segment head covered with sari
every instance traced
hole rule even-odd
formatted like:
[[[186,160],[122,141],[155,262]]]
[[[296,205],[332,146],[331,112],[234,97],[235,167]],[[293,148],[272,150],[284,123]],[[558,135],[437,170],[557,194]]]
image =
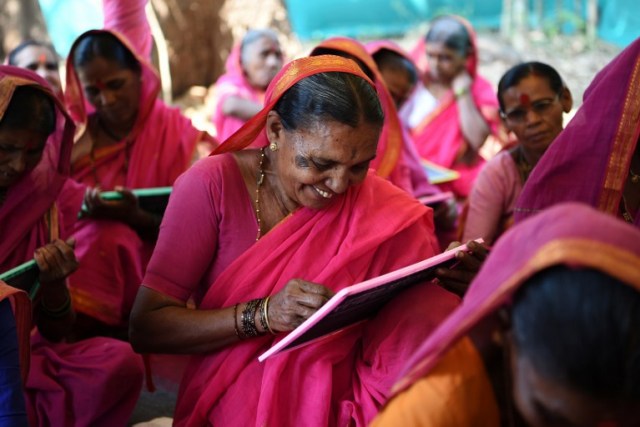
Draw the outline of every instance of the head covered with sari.
[[[380,177],[393,179],[392,175],[401,157],[402,145],[410,142],[404,140],[402,126],[397,114],[393,99],[389,93],[382,77],[373,59],[362,44],[356,40],[344,37],[333,37],[322,42],[311,51],[310,56],[328,53],[333,54],[345,53],[354,59],[361,66],[366,67],[365,72],[374,83],[385,114],[385,121],[378,145],[377,158],[370,164]]]
[[[422,310],[424,301],[435,304],[427,319],[421,310],[422,324],[403,322],[396,308],[386,314],[396,321],[380,321],[369,327],[353,328],[308,346],[258,363],[256,358],[284,335],[266,335],[242,341],[208,354],[194,355],[184,377],[175,415],[176,425],[201,425],[207,422],[232,425],[348,424],[365,425],[375,414],[391,386],[389,373],[422,340],[419,336],[433,325],[431,321],[456,304],[455,297],[440,288],[426,284],[427,297],[414,305]],[[321,209],[299,207],[253,244],[227,267],[208,288],[199,309],[228,307],[252,297],[277,294],[293,277],[324,284],[333,291],[433,255],[437,252],[430,211],[386,180],[370,172],[362,182],[350,186]],[[249,146],[262,147],[269,145],[265,129],[270,114],[281,100],[296,89],[302,80],[323,74],[348,74],[364,80],[358,90],[376,110],[375,123],[361,116],[359,120],[368,126],[381,126],[382,116],[373,84],[354,61],[336,56],[323,55],[298,59],[286,65],[272,82],[266,93],[264,109],[215,150],[213,155],[236,152]],[[338,120],[326,114],[318,116],[313,98],[305,97],[307,101],[302,114],[320,122]],[[414,339],[395,339],[409,331],[416,332]],[[271,155],[276,156],[290,148],[279,148]],[[304,131],[304,124],[288,132]],[[170,204],[166,214],[171,215],[174,208]],[[362,106],[361,114],[372,107]],[[175,195],[181,194],[179,181]],[[331,103],[326,97],[321,103]]]
[[[421,378],[429,374],[452,348],[486,319],[513,305],[510,335],[519,359],[527,358],[538,373],[562,384],[568,389],[611,403],[609,399],[620,394],[621,398],[640,399],[640,389],[628,386],[639,378],[629,377],[631,371],[638,373],[637,363],[619,358],[636,357],[640,349],[630,336],[624,335],[629,327],[637,332],[637,326],[619,304],[613,294],[626,295],[624,299],[640,301],[640,232],[632,226],[602,213],[583,203],[568,202],[560,204],[512,228],[498,241],[472,284],[461,305],[436,330],[412,357],[401,380],[394,387],[396,393],[405,390]],[[538,296],[537,313],[533,315],[522,308],[535,292]],[[592,283],[577,274],[592,271],[597,275],[598,297]],[[549,278],[563,267],[568,281],[554,282]],[[592,323],[594,306],[606,325],[596,328]],[[518,389],[518,375],[514,374],[514,394]],[[591,382],[582,379],[589,377],[599,378]],[[624,356],[616,352],[625,347]],[[617,354],[613,359],[603,354]],[[619,335],[612,332],[619,327]],[[601,296],[603,287],[607,296]],[[623,314],[613,315],[620,310]]]
[[[215,108],[212,119],[217,131],[217,136],[220,141],[224,141],[244,124],[245,120],[232,116],[224,114],[222,110],[224,102],[231,96],[235,96],[262,104],[264,100],[265,90],[268,84],[284,63],[277,36],[272,30],[250,30],[240,43],[236,43],[231,50],[225,62],[225,74],[218,78],[214,86]],[[251,45],[261,43],[259,52],[254,50],[247,53],[247,49],[254,49]],[[253,81],[249,73],[258,75],[258,81]],[[262,49],[266,53],[262,59]],[[251,66],[251,70],[246,69]]]
[[[111,107],[102,105],[102,111],[87,100],[87,90],[83,85],[80,75],[99,60],[111,65],[120,73],[126,72],[130,74],[126,82],[126,102],[120,99],[113,103],[119,111],[124,109],[135,115],[132,129],[121,141],[112,146],[75,160],[73,167],[74,178],[82,182],[94,173],[93,168],[101,168],[102,182],[91,183],[112,190],[114,180],[118,180],[117,171],[126,170],[125,181],[114,184],[133,188],[171,185],[174,179],[187,168],[191,161],[197,143],[204,133],[192,127],[190,120],[180,114],[179,109],[167,107],[158,97],[160,89],[160,80],[156,71],[148,60],[151,50],[151,39],[145,15],[132,14],[132,18],[144,22],[121,22],[131,28],[123,28],[87,31],[77,38],[72,46],[66,63],[66,80],[65,103],[78,128],[76,138],[80,138],[87,130],[89,117],[96,114],[100,128],[110,128],[105,117],[116,113],[106,111]],[[114,83],[115,77],[110,77],[111,81],[91,80],[92,102],[105,104],[103,90],[123,92],[121,83]],[[136,7],[134,2],[122,4],[110,4],[105,10],[105,25],[109,24],[109,19],[117,19],[120,13],[118,7]],[[116,89],[112,84],[121,84]],[[115,18],[108,17],[111,12]],[[111,121],[119,119],[110,117]]]
[[[57,215],[52,207],[69,174],[71,149],[73,142],[74,126],[61,103],[46,81],[31,71],[11,66],[0,66],[0,128],[3,132],[10,132],[15,129],[3,127],[2,120],[12,106],[11,102],[15,93],[23,88],[30,88],[39,92],[47,99],[54,110],[55,124],[54,130],[48,136],[39,161],[33,169],[24,171],[15,183],[6,189],[5,198],[0,207],[0,271],[4,272],[20,264],[30,257],[37,248],[55,238]],[[28,370],[29,331],[31,314],[27,295],[0,283],[0,299],[13,295],[21,350],[23,374]]]
[[[462,197],[467,197],[476,178],[484,163],[482,157],[470,147],[463,134],[455,95],[451,89],[439,99],[437,105],[429,112],[410,131],[420,156],[439,165],[456,170],[460,173],[460,178],[450,183],[444,184],[443,189],[450,189]],[[473,81],[470,88],[470,93],[479,112],[487,124],[492,135],[501,138],[498,102],[491,84],[478,74],[478,51],[476,35],[470,23],[463,18],[455,15],[445,15],[435,19],[426,37],[421,39],[409,55],[421,71],[425,82],[431,80],[433,71],[429,67],[426,50],[431,38],[444,49],[453,52],[458,56],[463,55],[464,67]],[[436,26],[442,26],[442,30],[435,31]],[[453,26],[457,26],[460,31],[456,32]],[[450,40],[455,42],[449,47]]]
[[[465,28],[470,44],[466,53],[466,58],[465,67],[470,75],[474,78],[477,74],[478,62],[479,61],[477,47],[477,38],[475,30],[469,21],[462,17],[457,15],[443,15],[434,20],[431,25],[438,20],[449,19],[456,21],[462,25]],[[409,53],[409,56],[417,67],[420,69],[423,74],[428,74],[429,70],[429,65],[427,61],[426,51],[427,39],[429,34],[427,32],[427,36],[420,38],[419,40]]]
[[[624,189],[629,175],[631,161],[637,146],[640,135],[640,39],[637,39],[599,72],[585,92],[582,105],[571,121],[560,134],[539,162],[526,183],[515,210],[516,222],[562,201],[581,201],[615,216],[619,216]],[[640,226],[640,214],[636,214],[632,221],[636,226]]]
[[[12,97],[18,88],[27,87],[40,91],[51,103],[55,110],[55,129],[48,137],[40,160],[32,170],[26,170],[16,183],[7,189],[6,198],[0,208],[0,234],[2,238],[0,246],[0,272],[21,263],[26,253],[32,253],[38,246],[49,242],[48,231],[49,227],[43,218],[53,205],[69,174],[71,149],[73,144],[74,125],[58,98],[52,91],[48,83],[31,71],[11,66],[0,66],[0,126],[2,126],[2,118],[11,104]]]

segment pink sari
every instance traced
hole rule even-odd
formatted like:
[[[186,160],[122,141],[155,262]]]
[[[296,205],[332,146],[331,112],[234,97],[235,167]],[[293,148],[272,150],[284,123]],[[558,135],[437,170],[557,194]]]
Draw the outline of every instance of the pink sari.
[[[226,140],[244,124],[245,120],[232,116],[224,115],[222,111],[222,106],[225,100],[232,96],[236,96],[245,99],[261,104],[264,102],[264,93],[250,85],[244,73],[240,60],[240,43],[233,47],[225,63],[226,70],[225,74],[219,77],[214,86],[215,109],[212,117],[217,133],[216,137],[221,142]]]
[[[636,228],[603,214],[584,204],[572,202],[560,204],[510,229],[497,243],[472,284],[461,305],[428,339],[407,365],[403,377],[393,388],[396,394],[408,389],[412,384],[430,373],[445,355],[482,320],[510,303],[514,294],[530,277],[547,268],[561,264],[572,266],[597,269],[632,286],[640,292],[640,233]]]
[[[142,366],[140,357],[135,355],[127,343],[104,338],[98,338],[73,344],[48,342],[34,329],[29,343],[29,331],[31,327],[31,313],[28,297],[0,282],[0,299],[11,294],[15,300],[14,305],[24,372],[28,371],[25,386],[27,408],[30,424],[34,426],[67,425],[84,426],[125,424],[138,398],[142,383]],[[5,238],[0,243],[0,271],[5,271],[33,258],[34,251],[57,237],[66,238],[65,218],[72,223],[77,212],[72,212],[71,219],[62,217],[65,211],[57,208],[56,201],[68,177],[71,148],[73,143],[74,125],[63,107],[46,82],[27,70],[2,66],[0,70],[1,116],[17,86],[28,85],[40,89],[52,99],[56,106],[56,130],[49,138],[41,160],[35,168],[9,189],[5,202],[0,208],[0,231]]]
[[[440,186],[444,191],[452,191],[458,196],[464,198],[468,196],[475,180],[485,162],[477,152],[469,164],[461,161],[470,149],[469,145],[465,140],[460,126],[458,109],[454,94],[450,91],[438,100],[438,104],[435,109],[424,118],[421,123],[411,129],[411,133],[418,152],[423,158],[445,167],[456,170],[460,173],[460,178],[450,183],[445,183]],[[500,128],[499,109],[496,95],[489,82],[477,74],[478,53],[475,32],[469,23],[461,17],[456,17],[466,26],[471,38],[472,50],[467,59],[467,70],[473,79],[471,94],[477,107],[490,128],[493,135],[498,137]],[[425,51],[425,41],[423,37],[413,50],[410,56],[427,77],[428,73]]]
[[[377,157],[371,162],[371,166],[379,176],[385,178],[416,197],[434,194],[433,187],[429,184],[428,179],[421,166],[416,152],[412,149],[410,139],[403,127],[398,116],[394,102],[373,59],[364,46],[356,40],[344,37],[334,37],[321,42],[315,49],[330,49],[347,53],[361,61],[371,70],[375,77],[374,82],[385,116],[385,120],[378,144]],[[314,54],[313,50],[310,55]]]
[[[629,167],[640,136],[640,49],[639,38],[621,53],[598,74],[585,92],[583,103],[574,117],[549,148],[531,174],[516,205],[515,216],[516,222],[562,201],[580,201],[615,216],[622,217],[622,195],[629,172]],[[633,217],[633,224],[640,227],[640,210]]]
[[[105,30],[93,30],[84,34],[112,33],[136,56],[142,68],[140,104],[136,124],[127,139],[116,144],[96,150],[93,160],[89,154],[72,164],[72,178],[82,185],[68,187],[64,198],[65,203],[80,208],[85,186],[111,190],[117,185],[132,188],[171,186],[176,178],[188,168],[193,158],[197,143],[206,136],[192,125],[190,120],[182,115],[178,109],[169,107],[157,98],[160,86],[159,78],[147,59],[151,48],[151,34],[144,10],[146,0],[124,1],[104,1]],[[125,324],[154,245],[141,240],[135,231],[123,223],[113,221],[88,219],[77,222],[74,233],[78,243],[76,253],[81,262],[81,268],[70,277],[70,286],[77,310],[111,325]],[[87,119],[93,109],[85,100],[82,87],[73,63],[77,40],[72,47],[67,62],[67,83],[65,100],[71,114],[78,126],[78,137],[87,131]]]
[[[390,303],[372,320],[305,347],[259,363],[257,357],[282,337],[269,335],[243,341],[213,353],[194,355],[183,379],[175,415],[175,424],[180,426],[223,425],[366,425],[386,398],[401,362],[457,303],[457,298],[434,284],[429,283],[412,288]],[[230,263],[206,290],[198,309],[227,307],[252,298],[275,294],[291,279],[297,277],[329,286],[333,291],[434,255],[437,247],[433,232],[432,213],[404,192],[373,174],[369,175],[362,184],[351,188],[324,210],[298,209]],[[284,92],[301,79],[320,72],[341,72],[354,74],[367,79],[354,62],[333,56],[316,56],[293,61],[283,68],[268,89],[266,107],[216,150],[214,155],[241,150],[250,145],[261,147],[267,145],[264,128],[267,115]],[[180,216],[180,207],[170,204],[167,214]],[[248,228],[255,229],[254,218]]]

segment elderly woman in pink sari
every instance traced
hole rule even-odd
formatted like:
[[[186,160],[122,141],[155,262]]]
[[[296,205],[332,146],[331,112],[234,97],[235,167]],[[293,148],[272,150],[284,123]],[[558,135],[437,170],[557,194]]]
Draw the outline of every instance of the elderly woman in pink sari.
[[[384,111],[385,119],[378,146],[377,156],[371,163],[371,167],[376,170],[377,174],[417,197],[433,194],[439,192],[437,188],[429,183],[425,173],[419,162],[419,158],[412,146],[409,136],[404,129],[397,114],[394,98],[390,94],[383,78],[380,74],[374,61],[362,44],[356,40],[344,37],[334,37],[323,41],[311,51],[310,56],[328,54],[346,57],[355,61],[375,84]]]
[[[547,152],[531,175],[516,206],[515,215],[516,222],[556,203],[570,200],[581,201],[640,227],[640,145],[638,141],[640,134],[640,40],[637,39],[621,53],[597,75],[585,92],[583,103],[572,120]]]
[[[151,36],[144,10],[146,0],[125,1],[104,0],[105,30],[95,30],[84,33],[73,44],[67,62],[67,83],[65,97],[68,108],[79,129],[72,155],[72,176],[80,185],[68,192],[67,202],[79,209],[84,197],[87,208],[86,215],[76,223],[74,233],[78,243],[76,250],[81,263],[78,271],[70,277],[70,287],[78,312],[111,326],[125,326],[131,306],[151,253],[158,230],[160,218],[140,208],[131,192],[124,189],[171,186],[173,182],[191,163],[198,154],[196,149],[209,145],[207,135],[193,127],[190,120],[182,115],[178,109],[168,107],[158,97],[160,84],[158,76],[147,60],[151,46]],[[122,201],[106,202],[99,197],[99,191],[122,190]]]
[[[513,224],[513,212],[519,196],[530,174],[553,141],[563,129],[563,113],[570,112],[572,105],[572,97],[562,78],[554,68],[546,64],[538,62],[527,62],[512,67],[501,79],[498,86],[498,97],[505,127],[517,137],[518,145],[502,152],[488,162],[479,175],[468,200],[466,218],[462,242],[482,237],[489,246],[508,228]]]
[[[215,108],[212,119],[217,133],[216,137],[220,141],[224,141],[242,126],[249,119],[263,109],[265,91],[271,81],[283,66],[283,56],[277,34],[271,30],[249,30],[243,38],[241,43],[233,47],[226,61],[226,73],[219,78],[214,85],[213,92]]]
[[[638,338],[640,319],[640,230],[583,204],[573,202],[560,204],[510,229],[497,243],[459,308],[434,332],[410,361],[402,378],[394,387],[395,394],[372,426],[430,426],[434,427],[527,425],[532,427],[565,426],[635,426],[640,424],[640,342]]]
[[[369,170],[383,124],[383,113],[373,84],[353,60],[325,55],[299,59],[286,65],[267,90],[265,108],[215,151],[214,155],[197,163],[178,180],[161,227],[160,237],[132,312],[130,335],[133,346],[140,351],[194,354],[183,378],[174,420],[177,426],[224,425],[367,425],[389,393],[390,382],[405,357],[458,302],[455,296],[432,283],[421,284],[396,298],[372,319],[320,341],[259,363],[257,357],[316,311],[337,290],[431,256],[437,252],[431,210]],[[191,295],[196,304],[195,310],[186,306]]]
[[[440,185],[442,189],[451,190],[462,200],[468,196],[476,177],[485,163],[479,152],[489,135],[499,135],[500,124],[497,99],[491,85],[477,74],[478,56],[475,34],[469,23],[457,16],[443,16],[434,20],[424,40],[419,43],[414,52],[418,56],[413,60],[426,58],[426,67],[421,82],[400,111],[401,117],[410,130],[418,152],[422,157],[444,167],[453,169],[460,173],[460,179]]]
[[[65,279],[78,265],[73,252],[73,239],[66,240],[70,226],[76,218],[77,211],[67,211],[56,201],[67,179],[74,131],[74,124],[45,81],[29,71],[4,65],[0,70],[0,118],[0,236],[0,271],[5,271],[35,258],[40,270],[40,290],[33,301],[34,330],[29,346],[28,335],[21,335],[24,348],[30,348],[31,354],[24,353],[23,365],[29,372],[25,384],[27,409],[30,425],[85,426],[125,424],[132,411],[142,386],[142,362],[127,343],[105,338],[96,338],[71,344],[63,342],[76,319]],[[29,329],[31,316],[28,306],[15,305],[18,329]],[[3,296],[7,294],[15,291],[0,283]]]

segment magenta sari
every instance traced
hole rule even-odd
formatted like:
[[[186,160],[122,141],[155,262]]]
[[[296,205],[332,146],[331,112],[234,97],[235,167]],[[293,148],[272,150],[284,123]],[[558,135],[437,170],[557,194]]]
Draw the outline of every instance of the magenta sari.
[[[215,126],[217,132],[216,137],[221,142],[227,139],[241,127],[246,121],[239,118],[223,114],[222,109],[225,100],[232,96],[236,96],[245,99],[261,104],[264,102],[264,92],[253,87],[248,81],[242,68],[240,60],[240,44],[236,44],[232,49],[227,58],[225,65],[226,70],[225,74],[219,77],[214,86],[214,98],[215,108],[212,120]]]
[[[142,69],[142,85],[138,115],[133,131],[124,141],[96,150],[93,156],[89,155],[79,159],[72,165],[72,178],[82,185],[68,187],[64,197],[65,203],[79,208],[86,187],[99,187],[103,190],[111,190],[116,186],[136,188],[171,186],[176,178],[190,166],[198,142],[206,136],[192,125],[190,120],[182,115],[178,109],[169,107],[158,98],[160,84],[158,76],[148,61],[151,47],[151,34],[144,10],[146,0],[124,1],[106,0],[104,4],[105,26],[108,30],[94,30],[89,33],[111,32],[137,57]],[[151,243],[142,241],[134,230],[120,222],[88,219],[77,222],[74,233],[78,243],[76,253],[81,262],[81,268],[70,277],[70,287],[77,310],[111,325],[125,324],[153,247]],[[80,137],[87,129],[87,119],[93,108],[86,102],[72,59],[78,42],[72,46],[67,62],[67,84],[65,100],[71,114],[78,126]]]
[[[569,202],[560,204],[515,226],[505,233],[497,243],[472,284],[461,305],[428,339],[407,365],[403,377],[393,388],[396,394],[408,389],[415,382],[429,374],[446,354],[482,320],[510,303],[514,294],[528,279],[544,269],[561,264],[570,266],[597,269],[630,285],[640,292],[640,232],[632,226],[603,214],[582,203]]]
[[[135,354],[127,343],[105,338],[97,338],[72,344],[48,342],[34,329],[29,343],[28,331],[31,327],[31,313],[26,295],[0,283],[0,296],[13,295],[17,326],[19,331],[20,347],[24,362],[24,371],[28,370],[25,389],[28,416],[32,426],[75,426],[124,425],[131,414],[142,386],[142,365],[140,357]],[[75,220],[76,210],[65,216],[66,211],[58,208],[56,201],[68,177],[70,157],[74,131],[73,122],[46,82],[27,70],[2,66],[0,70],[1,108],[6,108],[16,86],[29,85],[40,89],[54,101],[57,113],[56,130],[49,138],[41,160],[36,167],[8,190],[6,200],[0,208],[0,231],[5,238],[0,243],[0,271],[5,271],[31,259],[35,250],[56,238],[67,238],[68,224]]]
[[[435,109],[425,116],[421,123],[411,129],[411,134],[418,152],[422,157],[439,165],[455,170],[460,173],[460,178],[454,181],[440,185],[441,189],[454,192],[458,196],[464,198],[468,196],[475,180],[485,162],[477,152],[469,163],[462,160],[471,148],[463,136],[459,121],[459,114],[454,95],[451,91],[438,100],[438,104]],[[498,100],[490,83],[477,74],[478,52],[475,32],[469,23],[461,17],[455,17],[466,26],[470,36],[472,45],[472,51],[467,58],[467,70],[473,79],[471,94],[477,107],[490,128],[493,135],[499,138],[500,132],[500,124]],[[411,52],[411,57],[424,75],[428,77],[428,73],[425,51],[425,41],[423,37]]]
[[[640,39],[637,39],[599,72],[585,92],[583,103],[574,117],[545,153],[527,181],[515,209],[516,222],[562,201],[580,201],[615,216],[622,217],[622,195],[629,172],[630,163],[640,136],[640,49]],[[640,210],[632,218],[635,225],[640,227]]]
[[[377,157],[372,161],[370,166],[380,176],[387,179],[400,188],[417,197],[437,193],[429,182],[423,169],[420,164],[417,154],[411,145],[410,137],[403,127],[396,110],[394,102],[373,59],[362,44],[356,40],[344,37],[333,37],[320,43],[315,49],[330,49],[347,53],[361,61],[371,70],[375,77],[374,82],[385,116],[385,120],[378,144]]]
[[[269,335],[243,341],[212,353],[194,355],[183,378],[174,420],[178,426],[225,425],[367,425],[387,396],[392,382],[402,362],[457,303],[457,297],[429,282],[411,289],[386,306],[374,319],[302,348],[259,363],[257,357],[282,337]],[[370,173],[361,185],[352,187],[326,208],[319,211],[301,207],[231,261],[205,290],[198,309],[229,307],[255,297],[275,294],[293,277],[324,284],[334,291],[434,255],[437,251],[431,211],[388,182]],[[267,144],[264,128],[267,114],[286,90],[303,78],[319,72],[346,72],[366,78],[354,62],[333,56],[316,56],[293,61],[283,68],[268,89],[265,108],[215,151],[215,155],[241,150],[250,145],[262,147]],[[162,231],[151,265],[179,265],[184,254],[169,251],[172,242],[163,240]],[[147,276],[144,285],[170,295],[186,295],[183,284],[167,285],[168,281]],[[165,218],[166,227],[178,227],[188,208],[170,203]],[[202,182],[201,187],[215,189],[213,196],[236,195],[217,181]],[[238,210],[249,210],[248,222],[237,229],[248,229],[252,240],[257,226],[247,198],[247,206],[237,206]],[[187,194],[195,185],[177,186],[172,200],[188,200]],[[224,210],[214,205],[209,215],[212,220],[224,221]],[[180,179],[192,182],[191,175],[205,171],[197,164]],[[235,231],[219,229],[220,238]],[[205,265],[218,263],[217,255]],[[220,169],[231,173],[232,168]]]

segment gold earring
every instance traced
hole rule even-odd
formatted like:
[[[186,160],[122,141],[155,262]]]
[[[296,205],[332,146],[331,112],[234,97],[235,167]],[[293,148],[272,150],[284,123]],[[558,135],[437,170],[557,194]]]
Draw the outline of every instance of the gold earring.
[[[278,147],[278,146],[275,142],[271,142],[269,145],[269,149],[273,152],[277,151]]]

